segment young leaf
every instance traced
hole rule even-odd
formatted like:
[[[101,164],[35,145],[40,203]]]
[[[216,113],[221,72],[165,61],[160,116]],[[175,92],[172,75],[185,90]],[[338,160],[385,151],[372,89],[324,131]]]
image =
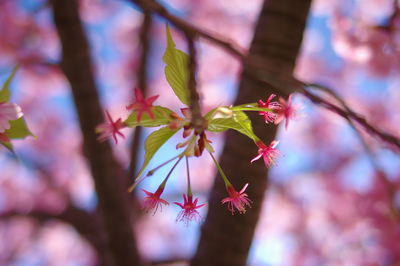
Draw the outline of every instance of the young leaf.
[[[172,38],[168,25],[166,26],[167,40],[167,47],[163,56],[163,60],[166,65],[165,70],[166,79],[176,95],[180,99],[183,104],[189,105],[189,91],[187,87],[189,74],[188,71],[188,55],[180,50],[175,48],[175,44]]]
[[[233,111],[232,116],[228,118],[216,118],[209,121],[207,130],[214,132],[221,132],[225,131],[229,129],[233,129],[247,136],[256,142],[259,138],[254,134],[252,127],[251,122],[247,115],[244,112],[240,111]]]
[[[153,106],[152,109],[155,119],[150,118],[150,117],[147,113],[143,113],[142,117],[140,122],[137,122],[137,112],[132,112],[129,116],[124,122],[128,127],[140,126],[147,127],[155,127],[168,124],[172,119],[170,115],[173,111],[167,108],[160,106]]]
[[[9,87],[11,82],[15,75],[18,68],[18,66],[17,66],[13,68],[12,72],[6,80],[3,85],[0,91],[0,103],[3,102],[8,102],[10,98],[10,91]]]
[[[144,170],[154,155],[168,139],[172,137],[179,129],[173,130],[169,128],[171,127],[166,126],[155,131],[149,135],[145,142],[145,155],[143,164],[139,171],[138,175],[137,175],[136,179],[140,177],[142,174]]]
[[[13,152],[14,152],[13,147],[11,142],[4,142],[0,141],[0,145],[1,144],[10,151]]]
[[[5,131],[5,135],[11,139],[22,139],[28,136],[34,136],[30,131],[27,126],[23,117],[19,118],[20,119],[10,121],[10,129],[9,129]]]

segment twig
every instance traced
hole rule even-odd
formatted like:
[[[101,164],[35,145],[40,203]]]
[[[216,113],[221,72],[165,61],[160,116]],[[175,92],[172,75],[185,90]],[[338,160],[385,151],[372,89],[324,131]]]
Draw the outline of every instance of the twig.
[[[400,150],[400,140],[395,136],[376,128],[366,121],[366,119],[349,108],[345,110],[337,106],[310,92],[307,88],[308,86],[316,87],[316,84],[304,84],[304,88],[302,89],[302,93],[314,103],[320,105],[329,110],[330,110],[346,119],[352,119],[358,123],[368,132],[372,135],[379,137],[383,141],[395,145]]]
[[[395,186],[392,181],[388,179],[387,175],[385,173],[377,160],[375,155],[364,138],[362,134],[355,125],[353,121],[349,117],[345,117],[345,118],[353,129],[357,135],[372,165],[376,172],[378,177],[383,183],[389,195],[389,206],[391,206],[391,213],[396,220],[400,219],[399,212],[395,202],[396,202],[396,192],[394,188]],[[316,88],[327,93],[336,99],[342,106],[347,112],[351,112],[350,108],[340,96],[335,92],[331,89],[325,86],[318,84],[309,84],[309,88],[310,87]]]
[[[150,12],[144,10],[143,15],[143,19],[142,26],[140,32],[140,52],[141,54],[139,67],[137,73],[137,82],[138,86],[142,91],[145,96],[148,88],[148,78],[147,71],[149,58],[150,46],[150,33],[152,22],[152,16]],[[131,176],[136,174],[137,156],[140,145],[140,142],[142,134],[142,127],[135,127],[134,135],[132,140],[131,151],[131,158],[129,166],[129,175]]]
[[[392,144],[400,150],[400,139],[388,133],[378,129],[373,126],[364,118],[351,109],[345,110],[329,102],[307,90],[308,84],[291,77],[285,77],[285,81],[276,79],[274,76],[268,75],[268,70],[261,61],[256,58],[247,58],[242,50],[228,41],[210,34],[204,30],[189,23],[184,20],[169,13],[166,8],[153,0],[129,0],[134,3],[135,3],[145,10],[153,12],[164,18],[184,32],[194,37],[195,36],[201,37],[210,41],[219,47],[220,47],[238,59],[243,63],[245,72],[258,80],[263,82],[273,90],[286,98],[290,90],[300,92],[316,104],[328,109],[345,118],[346,120],[351,119],[358,123],[369,133],[378,137],[385,142]]]
[[[229,41],[219,38],[196,26],[191,24],[184,20],[178,17],[171,14],[165,7],[153,0],[128,0],[140,6],[144,10],[150,11],[155,13],[169,21],[172,24],[187,34],[189,34],[193,37],[197,36],[208,40],[216,44],[221,47],[229,53],[242,60],[246,57],[244,53],[240,47],[233,44]]]
[[[360,140],[361,143],[368,156],[371,163],[376,170],[379,171],[380,167],[377,161],[373,152],[366,141],[365,140],[362,134],[358,129],[354,123],[349,117],[345,117],[345,118],[348,122],[357,135]],[[322,85],[312,83],[314,84],[309,84],[309,88],[315,88],[324,92],[330,95],[336,100],[340,103],[340,104],[347,112],[351,112],[350,108],[342,98],[334,91],[332,89]]]
[[[188,87],[190,94],[191,123],[196,134],[201,134],[204,130],[206,128],[205,121],[201,114],[201,111],[199,95],[196,88],[196,81],[197,59],[197,55],[194,41],[194,37],[190,34],[186,32],[187,43],[188,41],[189,55],[189,60],[188,64],[189,74]]]

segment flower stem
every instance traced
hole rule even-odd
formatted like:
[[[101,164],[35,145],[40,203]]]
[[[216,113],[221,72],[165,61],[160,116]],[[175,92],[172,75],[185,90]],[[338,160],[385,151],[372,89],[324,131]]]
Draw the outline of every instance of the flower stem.
[[[173,171],[176,167],[182,158],[182,156],[179,157],[179,158],[173,166],[169,172],[166,177],[160,185],[160,187],[165,187],[166,183],[168,180]]]
[[[209,153],[211,156],[213,160],[216,165],[219,172],[226,186],[232,186],[232,185],[225,174],[224,173],[221,167],[218,162],[212,154],[210,151]]]
[[[183,152],[161,164],[155,168],[149,171],[147,175],[135,180],[135,182],[128,188],[128,192],[132,192],[136,187],[139,183],[140,183],[145,179],[150,176],[154,174],[155,170],[156,171],[167,164],[179,157],[180,159],[177,161],[179,162],[183,155]],[[174,165],[173,169],[175,167]]]
[[[147,176],[149,176],[153,175],[156,171],[172,161],[179,157],[182,157],[183,155],[183,153],[181,153],[177,155],[163,163],[151,170],[147,173]]]
[[[191,186],[190,179],[189,164],[189,160],[187,156],[186,155],[186,160],[187,176],[187,194],[189,197],[192,196]]]

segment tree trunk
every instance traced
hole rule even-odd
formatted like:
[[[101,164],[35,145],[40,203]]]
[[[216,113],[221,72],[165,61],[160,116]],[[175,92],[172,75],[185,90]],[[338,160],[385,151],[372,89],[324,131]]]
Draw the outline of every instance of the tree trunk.
[[[79,16],[77,0],[54,0],[52,2],[55,24],[62,44],[62,59],[61,66],[71,86],[72,92],[78,115],[83,138],[84,153],[88,161],[94,181],[100,208],[108,238],[108,246],[111,256],[110,261],[104,264],[108,265],[129,266],[140,265],[140,261],[134,238],[128,210],[128,200],[126,175],[113,157],[111,147],[108,142],[100,143],[96,140],[95,127],[103,121],[103,112],[100,104],[93,74],[88,42]]]
[[[257,154],[257,148],[252,141],[236,132],[228,131],[225,145],[221,160],[221,165],[227,175],[231,180],[236,189],[240,190],[245,183],[250,183],[246,193],[253,202],[252,206],[245,214],[232,216],[225,206],[221,206],[221,200],[228,195],[221,178],[217,176],[210,194],[208,215],[202,228],[202,232],[197,251],[192,261],[193,266],[213,265],[224,266],[240,266],[245,265],[257,222],[259,218],[264,196],[268,183],[267,170],[261,160],[251,165],[249,161]],[[253,40],[249,52],[248,59],[257,58],[258,62],[262,62],[270,71],[268,76],[291,77],[300,47],[311,0],[270,0],[264,2],[260,13]],[[260,82],[253,79],[244,71],[242,75],[237,98],[234,104],[241,104],[267,98],[272,92]],[[252,116],[254,130],[266,144],[275,139],[276,127],[266,125],[261,117],[256,114]]]

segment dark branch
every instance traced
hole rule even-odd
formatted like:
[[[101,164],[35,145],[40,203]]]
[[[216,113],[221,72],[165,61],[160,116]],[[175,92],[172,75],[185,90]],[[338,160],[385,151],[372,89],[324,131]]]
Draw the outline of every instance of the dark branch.
[[[304,95],[312,101],[312,102],[332,111],[347,120],[353,120],[359,124],[370,134],[379,138],[383,141],[390,144],[394,145],[398,149],[400,149],[400,140],[396,137],[373,126],[363,117],[355,112],[346,105],[345,108],[338,107],[338,106],[326,100],[315,94],[310,92],[306,87],[318,87],[323,88],[323,86],[316,84],[304,84],[304,87],[302,91]],[[339,98],[343,104],[344,103],[343,99]]]
[[[70,84],[83,136],[83,149],[90,167],[99,201],[99,205],[108,239],[108,246],[113,259],[112,264],[129,266],[141,264],[133,235],[128,208],[128,196],[126,192],[127,184],[124,172],[114,159],[111,147],[108,142],[100,143],[96,140],[95,127],[103,121],[102,112],[93,74],[88,42],[79,15],[77,0],[52,0],[52,5],[55,25],[62,45],[62,55],[61,66]]]
[[[257,222],[260,216],[264,196],[268,186],[267,170],[264,164],[260,162],[250,165],[248,161],[242,158],[253,158],[257,153],[257,147],[245,137],[228,130],[223,152],[220,159],[221,166],[235,188],[239,191],[246,183],[250,184],[245,192],[252,201],[252,206],[243,215],[237,214],[233,217],[226,207],[221,205],[221,201],[227,194],[224,183],[218,175],[214,180],[214,184],[210,193],[207,217],[203,225],[197,251],[191,262],[192,266],[214,265],[223,266],[246,266],[248,252],[253,239]],[[271,69],[271,74],[279,75],[283,70],[288,77],[292,73],[300,46],[308,12],[311,0],[266,0],[262,6],[249,52],[249,60],[256,58]],[[265,93],[272,93],[269,85],[264,92],[256,88],[265,87],[265,83],[247,71],[243,71],[237,96],[234,105],[242,104],[253,101]],[[252,123],[253,129],[258,136],[261,131],[264,143],[269,143],[276,138],[276,126],[266,126],[262,119],[254,119]],[[285,14],[280,16],[271,16],[271,13]],[[259,114],[249,113],[251,119]],[[276,54],[285,54],[285,57],[277,57]],[[276,45],[278,43],[285,45]]]
[[[140,52],[139,67],[137,71],[137,85],[142,91],[145,96],[148,89],[148,75],[147,70],[149,61],[150,49],[150,34],[152,22],[152,16],[150,12],[144,11],[143,16],[143,20],[140,32]],[[140,146],[140,142],[142,134],[142,127],[136,127],[133,138],[131,148],[131,160],[129,166],[129,176],[135,175],[137,171],[136,167],[137,163],[137,159],[138,151]]]
[[[369,133],[378,137],[382,140],[395,146],[400,150],[400,139],[390,134],[376,128],[360,115],[350,109],[347,111],[342,108],[336,106],[314,94],[307,90],[308,85],[298,80],[291,76],[286,75],[278,78],[273,74],[270,74],[271,70],[266,68],[265,64],[258,57],[250,57],[246,58],[245,54],[242,49],[228,41],[211,34],[200,28],[195,26],[176,16],[168,12],[166,8],[153,0],[129,0],[144,9],[155,13],[162,17],[187,34],[200,37],[208,40],[240,60],[244,65],[244,71],[252,77],[261,81],[271,89],[282,96],[287,97],[290,92],[297,91],[303,94],[313,102],[332,111],[346,119],[348,118],[354,120],[367,130]]]
[[[205,119],[202,117],[201,112],[200,100],[199,95],[197,91],[196,85],[197,61],[197,54],[194,41],[192,35],[186,33],[187,43],[188,41],[189,55],[189,60],[188,64],[189,74],[188,87],[190,94],[191,123],[194,129],[195,133],[200,134],[203,132],[206,127]]]
[[[244,59],[244,52],[240,51],[241,49],[237,46],[228,41],[221,38],[215,37],[216,35],[215,33],[211,34],[200,28],[196,26],[191,24],[180,18],[171,14],[165,7],[153,0],[128,0],[140,6],[144,10],[155,13],[169,21],[172,24],[184,32],[193,36],[193,37],[197,36],[208,40],[216,44],[234,56],[240,59]]]

